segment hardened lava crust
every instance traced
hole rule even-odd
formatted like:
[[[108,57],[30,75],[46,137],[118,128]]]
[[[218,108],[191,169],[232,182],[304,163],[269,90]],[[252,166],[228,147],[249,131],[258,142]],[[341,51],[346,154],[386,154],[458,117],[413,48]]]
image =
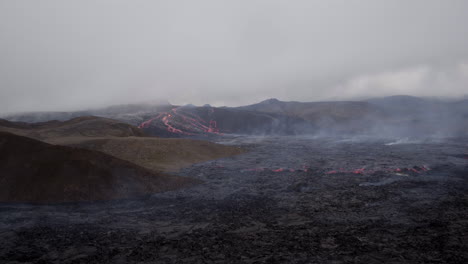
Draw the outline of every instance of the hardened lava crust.
[[[418,140],[412,139],[389,140],[365,138],[250,137],[226,137],[216,139],[219,143],[242,147],[250,151],[240,155],[197,164],[182,170],[177,174],[198,179],[204,183],[189,188],[155,194],[149,197],[113,201],[35,205],[7,203],[0,204],[0,262],[5,263],[468,263],[468,138]]]

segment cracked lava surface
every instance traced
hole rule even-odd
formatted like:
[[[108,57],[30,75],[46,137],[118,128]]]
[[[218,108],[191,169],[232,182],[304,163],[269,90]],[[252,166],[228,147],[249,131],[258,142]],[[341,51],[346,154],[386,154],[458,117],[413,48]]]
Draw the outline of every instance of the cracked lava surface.
[[[194,165],[179,172],[180,175],[202,179],[204,183],[188,189],[156,194],[149,197],[117,201],[52,205],[0,204],[0,262],[5,263],[256,263],[467,263],[468,255],[468,139],[461,139],[405,144],[389,144],[384,140],[369,140],[365,141],[284,137],[258,137],[227,136],[217,138],[218,143],[236,145],[247,148],[249,153]]]

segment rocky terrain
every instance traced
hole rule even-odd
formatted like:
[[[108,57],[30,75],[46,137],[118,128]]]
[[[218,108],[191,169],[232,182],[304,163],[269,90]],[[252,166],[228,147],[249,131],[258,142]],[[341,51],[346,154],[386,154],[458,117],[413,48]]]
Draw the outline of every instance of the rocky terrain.
[[[215,140],[219,143],[250,149],[244,154],[198,164],[181,170],[177,175],[194,177],[204,183],[188,188],[139,198],[115,201],[50,205],[35,205],[4,203],[0,205],[0,259],[2,263],[466,263],[468,259],[466,239],[468,235],[468,140],[463,138],[439,140],[429,139],[414,141],[357,137],[348,138],[278,137],[238,137],[226,136]]]
[[[48,121],[36,124],[12,122],[34,120],[55,114],[27,114],[0,121],[0,130],[23,135],[29,138],[3,133],[0,142],[0,236],[0,263],[467,263],[468,213],[468,101],[447,101],[397,96],[352,102],[284,102],[273,99],[240,108],[202,106],[119,106],[97,111],[106,117],[81,117],[67,121]]]

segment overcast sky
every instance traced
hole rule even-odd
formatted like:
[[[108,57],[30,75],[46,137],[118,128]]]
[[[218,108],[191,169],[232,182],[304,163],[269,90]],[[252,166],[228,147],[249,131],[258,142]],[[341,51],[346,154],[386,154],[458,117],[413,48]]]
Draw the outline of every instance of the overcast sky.
[[[168,100],[174,104],[242,105],[273,97],[283,100],[311,101],[402,94],[429,96],[458,96],[468,94],[468,1],[460,0],[304,0],[264,1],[246,0],[186,0],[147,1],[137,0],[55,0],[0,0],[0,112],[43,110],[67,110],[130,102]]]

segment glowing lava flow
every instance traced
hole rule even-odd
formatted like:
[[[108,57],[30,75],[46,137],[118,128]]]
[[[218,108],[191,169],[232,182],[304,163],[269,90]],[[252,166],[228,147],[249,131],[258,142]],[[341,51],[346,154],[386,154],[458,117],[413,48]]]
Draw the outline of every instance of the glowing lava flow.
[[[281,172],[285,170],[282,168],[277,169],[271,170],[274,172]]]
[[[192,134],[183,131],[179,129],[175,128],[171,125],[169,123],[169,118],[173,117],[172,116],[171,114],[168,114],[161,119],[164,124],[167,128],[168,131],[174,133],[181,134],[185,134],[190,135]]]
[[[163,125],[168,132],[176,134],[193,135],[200,134],[221,134],[219,129],[215,120],[211,120],[207,121],[197,115],[193,113],[189,113],[178,108],[173,108],[170,112],[166,112],[158,114],[157,116],[146,121],[140,124],[138,128],[150,128],[153,123],[156,127],[158,122]],[[210,117],[214,112],[214,108],[210,108],[208,113]]]
[[[210,121],[210,126],[206,132],[211,133],[219,133],[219,129],[217,127],[217,122],[213,120]]]
[[[157,116],[153,118],[141,123],[141,124],[137,127],[141,129],[150,127],[150,126],[152,122],[159,119],[163,114],[158,114]]]
[[[175,109],[171,110],[186,122],[184,123],[189,124],[188,130],[189,129],[194,130],[201,131],[205,133],[209,133],[220,134],[218,129],[217,127],[217,123],[215,120],[211,120],[208,122],[196,115],[195,114],[183,112],[176,108]],[[214,109],[210,107],[210,116],[213,112],[214,114]]]
[[[352,172],[355,174],[363,174],[364,172],[364,168],[360,168],[362,169],[357,169]]]

